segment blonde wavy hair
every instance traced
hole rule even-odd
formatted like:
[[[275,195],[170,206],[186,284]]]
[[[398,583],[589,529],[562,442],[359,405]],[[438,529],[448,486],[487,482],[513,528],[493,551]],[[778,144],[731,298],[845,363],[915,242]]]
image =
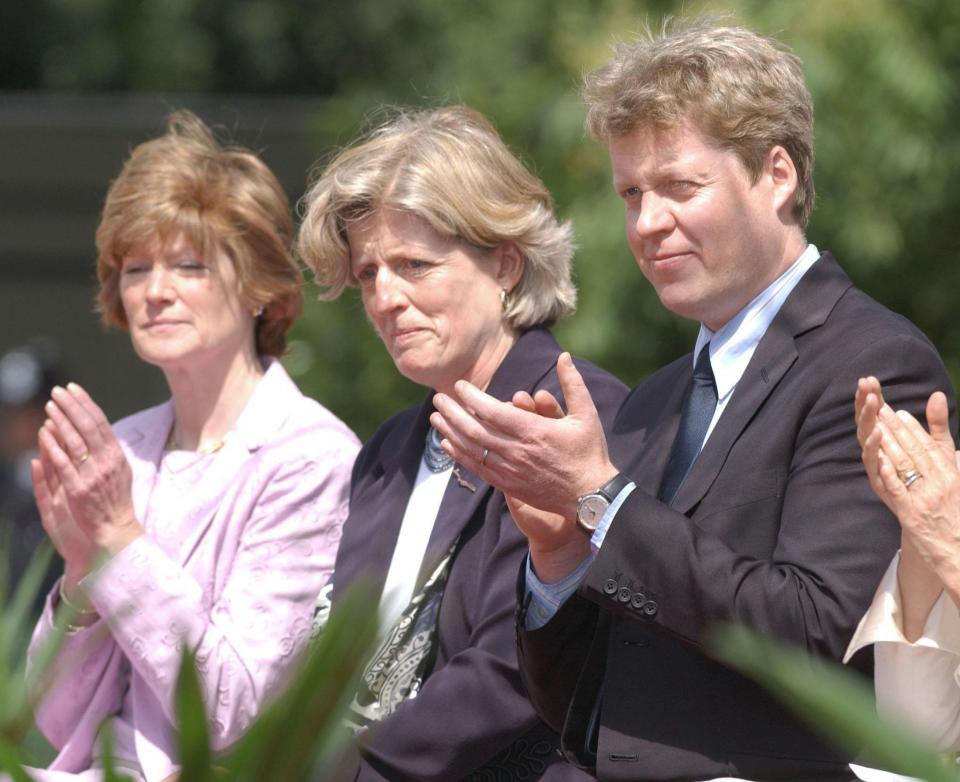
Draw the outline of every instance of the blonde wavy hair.
[[[805,83],[801,61],[781,43],[738,26],[722,26],[709,17],[680,25],[665,24],[661,35],[647,34],[632,42],[616,46],[614,60],[584,78],[583,95],[588,106],[587,128],[594,137],[605,142],[644,127],[659,129],[675,128],[688,121],[718,145],[736,154],[756,182],[760,175],[767,152],[778,144],[786,149],[798,172],[798,185],[793,197],[793,215],[801,227],[805,227],[813,210],[815,195],[813,180],[813,104]]]
[[[551,324],[575,311],[577,293],[570,276],[574,244],[571,224],[557,220],[551,196],[543,183],[512,154],[489,121],[479,113],[461,105],[422,111],[403,110],[337,154],[308,190],[300,206],[303,217],[297,246],[299,255],[314,272],[324,299],[336,299],[347,285],[353,285],[346,227],[383,209],[398,210],[422,218],[441,236],[460,239],[478,248],[490,249],[511,241],[526,259],[522,278],[505,300],[505,317],[516,330]]]
[[[177,111],[168,117],[164,134],[135,148],[108,192],[97,232],[98,309],[105,325],[126,329],[128,324],[120,296],[120,276],[124,255],[157,237],[162,241],[180,232],[205,259],[222,250],[233,263],[239,281],[241,300],[252,311],[264,307],[255,324],[255,344],[259,355],[282,355],[286,345],[286,334],[301,312],[303,276],[293,256],[293,224],[290,206],[284,190],[269,168],[253,153],[241,147],[220,145],[208,127],[190,111]]]

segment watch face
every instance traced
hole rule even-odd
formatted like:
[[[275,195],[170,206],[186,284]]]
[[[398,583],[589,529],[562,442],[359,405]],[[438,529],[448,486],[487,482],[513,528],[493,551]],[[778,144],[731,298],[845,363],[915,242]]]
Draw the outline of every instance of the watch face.
[[[591,494],[584,498],[579,505],[577,514],[578,520],[582,526],[589,530],[595,530],[601,518],[609,506],[609,502],[604,498],[596,494]]]

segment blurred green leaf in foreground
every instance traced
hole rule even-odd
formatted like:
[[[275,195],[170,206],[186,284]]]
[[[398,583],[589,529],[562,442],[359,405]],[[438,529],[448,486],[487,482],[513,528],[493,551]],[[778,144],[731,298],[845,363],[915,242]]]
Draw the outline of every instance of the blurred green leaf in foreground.
[[[921,778],[930,782],[958,782],[960,775],[946,764],[940,755],[912,737],[909,733],[876,715],[873,694],[863,681],[837,664],[814,658],[804,652],[769,639],[741,626],[726,625],[717,629],[709,648],[716,657],[759,682],[822,735],[852,753],[863,753],[871,764],[898,773]]]

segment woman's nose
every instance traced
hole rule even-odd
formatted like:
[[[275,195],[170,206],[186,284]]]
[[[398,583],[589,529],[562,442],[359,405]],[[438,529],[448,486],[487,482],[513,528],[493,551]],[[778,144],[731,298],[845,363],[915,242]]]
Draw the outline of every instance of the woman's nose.
[[[378,273],[374,282],[374,305],[377,312],[382,313],[395,309],[403,304],[404,298],[401,281],[390,269],[382,269]]]
[[[167,270],[163,268],[161,264],[154,264],[149,273],[147,283],[146,294],[149,301],[158,301],[169,300],[172,295],[172,281]]]

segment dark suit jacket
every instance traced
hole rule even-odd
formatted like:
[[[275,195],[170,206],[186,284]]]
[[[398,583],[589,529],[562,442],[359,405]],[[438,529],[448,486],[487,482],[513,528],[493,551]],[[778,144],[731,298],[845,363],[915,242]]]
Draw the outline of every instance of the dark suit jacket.
[[[514,626],[516,574],[526,550],[526,542],[511,519],[502,494],[471,473],[462,470],[462,477],[477,487],[475,493],[461,486],[453,476],[445,492],[421,571],[421,584],[459,535],[459,539],[440,609],[438,658],[416,699],[406,702],[365,739],[347,777],[363,780],[457,780],[485,767],[477,778],[501,780],[579,780],[587,777],[559,759],[557,735],[539,721],[522,686],[517,669]],[[350,510],[336,562],[334,612],[339,592],[365,570],[373,579],[380,595],[421,458],[432,408],[432,393],[420,407],[404,411],[383,425],[361,451],[353,472]],[[496,372],[487,392],[505,401],[517,390],[547,389],[561,399],[555,365],[561,350],[547,330],[537,329],[524,333]],[[628,389],[619,380],[589,364],[576,362],[607,424],[611,422]]]
[[[844,755],[815,737],[759,687],[708,657],[701,648],[708,630],[717,621],[739,622],[816,654],[839,660],[900,540],[897,523],[871,491],[860,461],[852,404],[858,376],[877,375],[891,404],[921,417],[929,393],[951,386],[934,346],[910,323],[857,290],[830,254],[824,254],[801,279],[766,332],[727,406],[671,507],[655,499],[677,429],[693,361],[689,355],[663,368],[630,393],[608,435],[612,460],[638,484],[618,513],[581,589],[543,629],[519,633],[522,674],[540,715],[562,733],[566,750],[580,754],[597,691],[603,690],[596,769],[598,779],[703,780],[727,775],[752,779],[851,779]]]

